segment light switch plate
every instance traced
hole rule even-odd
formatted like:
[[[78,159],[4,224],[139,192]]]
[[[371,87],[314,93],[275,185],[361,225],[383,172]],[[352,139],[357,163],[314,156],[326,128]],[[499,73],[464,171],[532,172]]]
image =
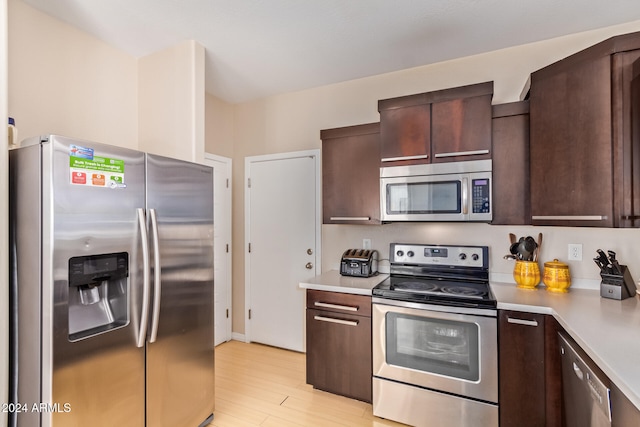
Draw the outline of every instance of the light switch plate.
[[[365,249],[371,249],[371,239],[363,239],[362,248]]]

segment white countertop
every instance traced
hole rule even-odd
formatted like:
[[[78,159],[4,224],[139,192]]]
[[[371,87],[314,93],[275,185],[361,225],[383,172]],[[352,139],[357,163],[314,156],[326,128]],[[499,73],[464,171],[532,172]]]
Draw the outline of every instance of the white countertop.
[[[598,289],[582,289],[570,288],[569,293],[561,294],[547,292],[542,284],[534,290],[519,289],[512,283],[491,282],[491,288],[498,302],[498,309],[519,311],[553,315],[561,325],[633,404],[640,410],[640,299],[636,297],[619,301],[600,297]],[[332,270],[298,284],[302,288],[363,295],[371,295],[372,288],[386,279],[389,274],[381,274],[367,278],[341,276],[337,270]]]
[[[385,280],[390,275],[386,274],[380,274],[366,278],[358,277],[343,276],[336,270],[331,270],[299,284],[299,288],[328,291],[371,296],[373,287]]]
[[[640,410],[640,301],[637,296],[620,301],[600,297],[599,290],[583,289],[570,289],[569,293],[561,294],[548,292],[543,285],[534,290],[525,290],[517,288],[514,284],[496,283],[491,282],[491,288],[498,302],[498,309],[521,311],[553,315],[560,324],[633,404]]]

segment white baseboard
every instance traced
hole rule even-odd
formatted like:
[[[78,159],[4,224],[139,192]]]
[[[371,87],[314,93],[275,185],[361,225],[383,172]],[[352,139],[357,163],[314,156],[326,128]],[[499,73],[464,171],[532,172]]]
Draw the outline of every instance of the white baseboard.
[[[232,332],[232,340],[234,340],[242,342],[247,342],[244,334],[236,333],[237,332]]]

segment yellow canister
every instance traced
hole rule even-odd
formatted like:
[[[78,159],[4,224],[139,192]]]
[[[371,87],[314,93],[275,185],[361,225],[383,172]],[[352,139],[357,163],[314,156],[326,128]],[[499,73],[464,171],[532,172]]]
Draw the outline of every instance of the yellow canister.
[[[551,292],[558,292],[562,293],[567,292],[571,284],[570,274],[568,265],[559,261],[558,259],[554,259],[553,261],[545,262],[544,267],[543,282],[545,285],[547,290]]]
[[[528,261],[516,260],[513,275],[518,288],[529,289],[535,289],[540,281],[540,272],[538,263],[534,261]]]

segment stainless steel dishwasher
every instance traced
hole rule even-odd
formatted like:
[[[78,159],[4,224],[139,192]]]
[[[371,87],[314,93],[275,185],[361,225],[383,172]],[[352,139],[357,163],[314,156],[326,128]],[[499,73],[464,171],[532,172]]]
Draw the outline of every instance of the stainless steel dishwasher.
[[[561,350],[564,412],[566,427],[598,427],[611,426],[611,410],[609,380],[604,374],[593,372],[596,370],[590,368],[586,361],[593,364],[581,348],[570,338],[559,332],[559,345]]]

